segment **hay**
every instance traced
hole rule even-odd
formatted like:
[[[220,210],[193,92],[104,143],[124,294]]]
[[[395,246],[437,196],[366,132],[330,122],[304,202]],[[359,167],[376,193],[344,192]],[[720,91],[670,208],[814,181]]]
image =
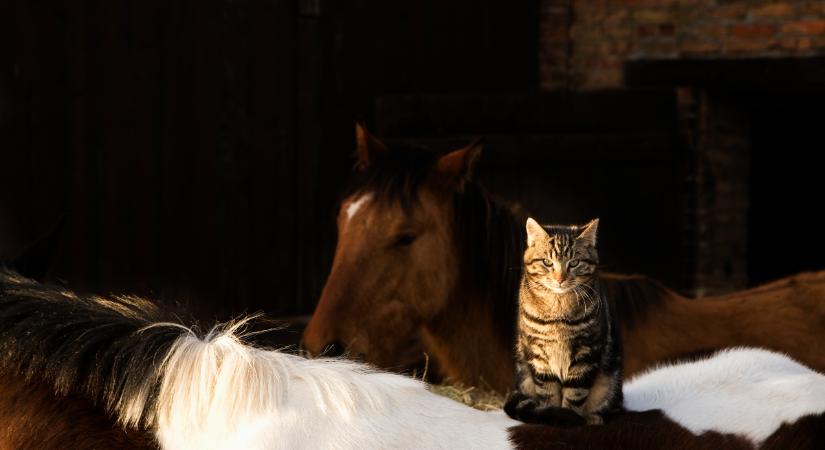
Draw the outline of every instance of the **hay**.
[[[472,407],[484,411],[498,410],[502,408],[504,400],[501,395],[489,388],[466,387],[461,384],[455,384],[453,385],[430,385],[429,388],[433,393],[444,396]]]
[[[412,377],[427,383],[428,389],[434,393],[483,411],[489,411],[503,409],[504,397],[494,390],[482,380],[484,387],[465,387],[462,383],[450,384],[432,384],[426,381],[429,367],[429,355],[424,351],[425,364],[422,375],[418,376],[417,372],[413,372]]]

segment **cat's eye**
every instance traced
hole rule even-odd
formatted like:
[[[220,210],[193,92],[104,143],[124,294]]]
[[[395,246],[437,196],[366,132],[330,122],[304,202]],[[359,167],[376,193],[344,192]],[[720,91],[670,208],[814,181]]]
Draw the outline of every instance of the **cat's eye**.
[[[402,233],[396,237],[394,241],[393,240],[393,245],[399,247],[405,247],[410,245],[416,240],[417,236],[410,232],[405,232],[407,233]]]
[[[579,264],[579,260],[575,259],[568,261],[568,267],[573,268],[577,267]]]
[[[552,261],[546,258],[542,260],[543,265],[549,268],[552,267],[553,264]]]

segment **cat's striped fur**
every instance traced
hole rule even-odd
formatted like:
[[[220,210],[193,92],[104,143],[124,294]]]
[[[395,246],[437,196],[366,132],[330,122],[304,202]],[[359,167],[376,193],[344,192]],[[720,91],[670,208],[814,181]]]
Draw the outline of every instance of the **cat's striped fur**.
[[[518,336],[516,347],[516,372],[514,389],[508,398],[505,409],[512,417],[529,422],[564,424],[602,424],[604,415],[619,410],[622,404],[622,367],[619,329],[609,308],[597,271],[598,255],[596,248],[598,218],[583,226],[541,226],[532,219],[527,219],[527,242],[519,297]]]

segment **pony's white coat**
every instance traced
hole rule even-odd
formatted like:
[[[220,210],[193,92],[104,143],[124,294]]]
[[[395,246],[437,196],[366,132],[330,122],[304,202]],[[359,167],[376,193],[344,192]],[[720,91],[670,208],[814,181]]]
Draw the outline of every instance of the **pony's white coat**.
[[[758,445],[779,428],[783,422],[791,423],[802,416],[825,412],[825,375],[816,372],[784,355],[761,349],[740,348],[722,351],[705,360],[656,368],[626,383],[624,387],[625,407],[630,410],[640,411],[660,408],[667,416],[695,434],[710,431],[733,433],[746,437]]]
[[[261,449],[510,449],[508,428],[518,424],[500,412],[484,413],[429,392],[423,383],[400,375],[378,372],[358,363],[333,359],[310,359],[244,345],[235,334],[240,324],[200,339],[192,333],[178,339],[165,359],[154,424],[157,438],[164,449]],[[657,368],[626,383],[624,390],[626,409],[637,411],[658,409],[696,435],[706,431],[738,434],[759,444],[785,422],[793,422],[801,416],[825,412],[825,377],[781,354],[758,349],[739,348],[721,352],[708,359]]]
[[[374,371],[365,366],[344,360],[318,359],[311,360],[274,351],[261,350],[244,344],[230,330],[201,340],[193,336],[185,336],[176,342],[166,360],[156,416],[156,436],[164,449],[403,449],[511,449],[507,428],[519,424],[500,412],[481,412],[430,392],[422,383],[404,376]]]

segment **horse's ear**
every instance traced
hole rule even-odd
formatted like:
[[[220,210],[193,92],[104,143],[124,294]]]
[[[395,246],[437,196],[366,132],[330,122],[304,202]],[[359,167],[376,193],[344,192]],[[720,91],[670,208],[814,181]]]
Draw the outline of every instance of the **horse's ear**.
[[[465,147],[451,152],[439,158],[436,164],[436,169],[441,177],[446,183],[447,187],[454,189],[462,189],[467,181],[471,179],[475,165],[480,157],[483,145],[481,139],[477,139]]]
[[[378,158],[383,154],[387,152],[387,147],[381,140],[374,136],[360,123],[356,123],[355,127],[356,137],[357,158],[356,167],[357,170],[365,170]]]
[[[527,237],[527,244],[530,248],[537,240],[542,238],[548,236],[546,231],[538,222],[531,218],[528,218],[526,223]]]
[[[597,235],[599,220],[598,218],[592,220],[586,225],[576,239],[584,241],[591,246],[595,247],[597,240]]]

